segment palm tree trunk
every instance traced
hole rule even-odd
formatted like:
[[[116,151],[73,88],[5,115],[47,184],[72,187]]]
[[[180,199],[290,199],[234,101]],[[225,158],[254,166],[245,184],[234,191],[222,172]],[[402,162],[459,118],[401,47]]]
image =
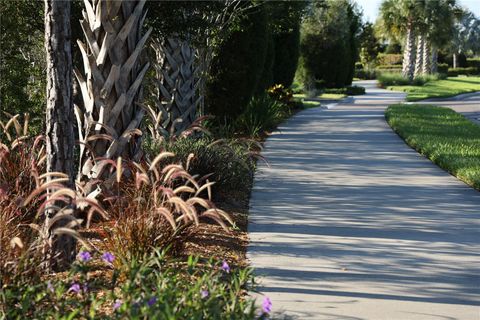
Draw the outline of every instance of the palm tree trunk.
[[[163,41],[157,39],[153,41],[152,46],[156,53],[156,61],[154,66],[156,71],[157,96],[156,103],[157,113],[161,115],[159,120],[162,128],[163,135],[173,135],[177,136],[191,126],[197,117],[197,107],[199,103],[197,70],[195,66],[196,62],[196,54],[195,50],[188,41],[175,37],[171,37]]]
[[[457,68],[458,66],[458,57],[457,53],[454,53],[453,56],[453,68]]]
[[[419,34],[417,38],[417,49],[415,67],[414,76],[417,77],[421,75],[422,75],[423,58],[424,54],[425,47],[425,43],[423,34]]]
[[[46,130],[47,172],[59,172],[67,174],[70,178],[67,185],[74,189],[74,167],[73,162],[75,141],[73,128],[74,116],[72,97],[72,68],[70,16],[71,5],[69,1],[45,0],[45,41],[47,69],[47,95],[46,118]],[[75,257],[75,238],[65,235],[51,236],[51,246],[46,253],[47,259],[55,264],[49,267],[61,269],[69,264]],[[54,210],[46,210],[46,226],[48,222],[54,214]],[[60,227],[64,221],[59,221],[55,224]]]
[[[426,75],[431,73],[431,48],[429,39],[426,37],[425,37],[423,49],[423,55],[422,74]]]
[[[80,153],[80,162],[78,180],[83,181],[101,177],[105,163],[97,159],[115,159],[120,156],[130,159],[138,158],[140,154],[139,143],[139,127],[145,111],[136,103],[142,100],[141,83],[150,64],[140,64],[140,56],[151,29],[142,36],[141,28],[145,19],[146,13],[143,9],[146,0],[121,1],[115,0],[85,0],[84,19],[81,23],[88,46],[77,40],[82,54],[84,65],[84,74],[76,69],[75,74],[80,85],[83,99],[83,107],[75,107],[79,131],[79,138],[81,142]]]
[[[415,36],[413,28],[413,23],[409,21],[407,28],[407,34],[404,49],[402,72],[403,76],[407,78],[411,81],[413,80],[415,63],[414,59],[415,55]]]
[[[436,46],[434,44],[431,49],[431,73],[434,74],[438,72],[438,50]]]

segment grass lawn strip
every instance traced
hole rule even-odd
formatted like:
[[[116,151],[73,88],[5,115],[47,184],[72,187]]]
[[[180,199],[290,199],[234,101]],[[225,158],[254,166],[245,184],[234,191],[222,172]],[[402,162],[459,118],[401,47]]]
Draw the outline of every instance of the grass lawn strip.
[[[388,123],[410,146],[439,166],[474,188],[480,191],[480,126],[473,123],[463,116],[450,109],[446,108],[428,105],[410,105],[400,104],[390,106],[387,110],[385,115]]]
[[[417,101],[430,98],[441,98],[454,96],[459,94],[472,92],[476,91],[480,91],[480,77],[451,77],[444,80],[431,81],[422,86],[414,86],[410,85],[406,86],[388,86],[387,89],[395,91],[402,91],[407,93],[407,101]]]
[[[343,94],[323,93],[312,98],[312,99],[331,100],[339,100],[343,99],[347,97],[348,96]],[[310,98],[306,96],[308,95],[301,93],[303,94],[293,94],[294,98],[305,100],[303,99],[308,99]]]

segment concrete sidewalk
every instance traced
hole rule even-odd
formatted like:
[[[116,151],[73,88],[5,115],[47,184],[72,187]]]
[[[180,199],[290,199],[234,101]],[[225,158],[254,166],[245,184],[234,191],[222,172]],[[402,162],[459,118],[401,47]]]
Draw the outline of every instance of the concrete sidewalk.
[[[446,107],[448,107],[459,113],[463,114],[466,117],[475,123],[480,124],[480,92],[476,92],[472,93],[468,93],[459,95],[449,98],[428,99],[413,103],[424,104],[428,104]]]
[[[249,231],[251,239],[248,255],[258,274],[262,292],[272,299],[275,311],[294,319],[402,319],[455,319],[480,320],[480,194],[433,164],[408,147],[389,127],[384,120],[384,110],[388,105],[403,100],[404,94],[375,88],[373,81],[358,84],[367,87],[367,95],[356,97],[351,103],[341,104],[330,110],[312,109],[306,110],[293,117],[268,139],[264,153],[271,167],[260,164],[255,179],[251,202]]]

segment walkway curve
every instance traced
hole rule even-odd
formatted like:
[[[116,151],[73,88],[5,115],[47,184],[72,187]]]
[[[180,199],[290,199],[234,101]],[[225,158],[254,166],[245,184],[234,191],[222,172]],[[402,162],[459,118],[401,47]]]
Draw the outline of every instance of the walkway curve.
[[[480,124],[480,92],[476,92],[463,94],[448,98],[444,98],[428,99],[412,103],[419,104],[428,104],[446,107],[448,107],[459,113],[463,114],[466,117],[475,123]]]
[[[377,319],[381,320],[450,319],[480,320],[480,194],[433,164],[410,148],[389,128],[384,119],[384,111],[387,105],[403,100],[405,94],[376,88],[372,81],[359,83],[368,89],[366,94],[328,110],[317,108],[303,111],[287,121],[267,140],[264,154],[271,166],[260,164],[255,179],[250,205],[250,245],[247,254],[259,276],[260,291],[271,298],[275,311],[294,319]]]

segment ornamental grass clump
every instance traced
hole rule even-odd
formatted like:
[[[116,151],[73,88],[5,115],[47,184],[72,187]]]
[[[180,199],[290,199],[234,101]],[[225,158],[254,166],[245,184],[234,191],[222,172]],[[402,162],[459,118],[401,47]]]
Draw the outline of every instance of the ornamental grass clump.
[[[117,162],[109,162],[116,172],[115,179],[104,194],[111,222],[104,225],[103,230],[106,235],[104,244],[108,250],[125,259],[129,259],[147,254],[153,248],[163,248],[170,247],[172,253],[178,252],[194,226],[198,226],[201,221],[214,221],[226,229],[234,223],[226,212],[216,207],[211,200],[213,182],[189,174],[187,170],[193,155],[187,159],[185,169],[181,164],[168,161],[176,156],[170,152],[162,152],[150,162],[130,162],[122,161],[120,157]]]
[[[42,174],[45,168],[45,151],[43,136],[33,137],[28,136],[28,116],[22,125],[19,120],[19,116],[14,116],[5,124],[0,122],[2,128],[0,148],[0,286],[16,285],[23,282],[27,283],[39,277],[47,271],[58,262],[58,257],[52,255],[53,247],[58,239],[63,236],[73,237],[88,245],[79,235],[77,231],[83,221],[77,217],[76,212],[85,212],[87,226],[92,217],[97,214],[107,219],[107,214],[100,206],[96,199],[85,197],[78,191],[65,187],[68,177],[64,174],[55,172]]]
[[[27,135],[28,124],[20,124],[18,116],[6,123],[1,123],[0,170],[0,318],[13,319],[35,318],[42,319],[91,319],[95,318],[110,319],[178,318],[185,319],[253,319],[254,303],[245,297],[252,278],[250,269],[239,270],[225,263],[173,257],[202,222],[219,224],[226,229],[234,223],[228,214],[214,205],[211,176],[204,176],[188,173],[195,156],[190,154],[180,162],[172,152],[163,151],[151,160],[134,161],[102,159],[95,159],[103,173],[99,179],[77,183],[76,189],[64,187],[69,178],[63,173],[45,173],[45,151],[43,137],[32,138]],[[54,274],[50,272],[58,257],[51,254],[55,240],[62,236],[76,237],[78,253],[75,261],[67,271]]]

